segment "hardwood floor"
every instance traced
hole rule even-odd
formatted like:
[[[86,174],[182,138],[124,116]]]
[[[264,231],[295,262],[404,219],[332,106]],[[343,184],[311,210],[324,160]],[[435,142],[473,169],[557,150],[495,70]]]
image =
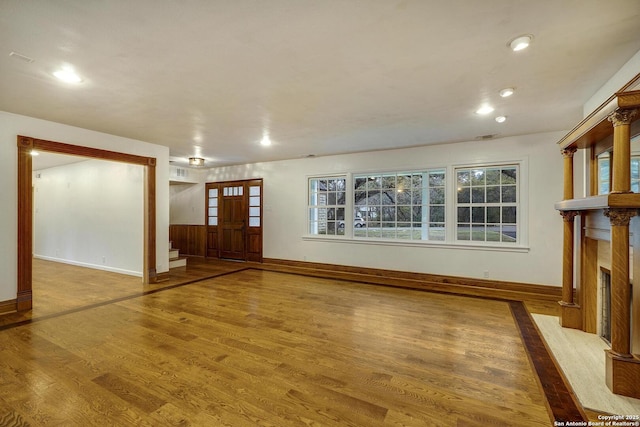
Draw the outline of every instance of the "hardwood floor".
[[[33,309],[23,313],[11,313],[0,316],[0,325],[13,324],[85,308],[111,302],[123,298],[140,295],[210,277],[214,277],[231,272],[246,269],[246,265],[233,262],[218,261],[209,263],[200,258],[191,258],[189,267],[172,270],[170,279],[151,285],[143,285],[142,278],[81,267],[38,259],[33,259]]]
[[[533,350],[542,363],[554,363],[539,349],[526,351],[527,325],[521,316],[528,316],[523,303],[450,295],[260,270],[248,264],[190,260],[189,268],[172,273],[172,280],[148,287],[124,281],[90,283],[88,293],[76,288],[71,298],[52,299],[56,306],[44,308],[49,294],[73,287],[63,275],[56,275],[55,280],[34,284],[34,313],[7,319],[0,328],[0,425],[55,425],[244,426],[333,425],[370,426],[398,425],[417,426],[551,426],[559,402],[550,402],[539,385],[538,367],[529,361]],[[526,303],[550,312],[551,306],[533,301]]]

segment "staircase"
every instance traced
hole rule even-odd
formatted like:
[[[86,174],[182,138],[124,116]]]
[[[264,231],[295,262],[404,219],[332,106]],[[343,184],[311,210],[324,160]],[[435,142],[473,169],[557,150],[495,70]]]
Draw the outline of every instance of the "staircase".
[[[169,269],[184,267],[186,267],[187,261],[187,257],[180,257],[179,253],[179,249],[174,249],[170,240],[169,253]]]

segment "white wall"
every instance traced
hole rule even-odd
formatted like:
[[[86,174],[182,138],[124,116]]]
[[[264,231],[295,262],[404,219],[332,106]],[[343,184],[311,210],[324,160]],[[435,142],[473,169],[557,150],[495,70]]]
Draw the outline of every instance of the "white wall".
[[[625,65],[618,70],[583,106],[583,117],[585,118],[604,103],[610,97],[638,75],[640,68],[640,50],[634,56],[629,59]],[[584,197],[588,196],[589,182],[589,173],[590,151],[586,149],[579,150],[574,157],[574,169],[581,172],[574,176],[574,197]],[[640,123],[636,122],[631,127],[631,136],[637,135],[640,127]],[[638,90],[640,83],[636,82],[636,84],[631,86],[629,90]]]
[[[556,132],[484,141],[478,141],[404,149],[263,163],[211,169],[205,180],[209,182],[256,178],[264,178],[264,257],[295,260],[480,278],[488,271],[491,279],[559,286],[561,282],[562,240],[562,220],[553,205],[562,198],[563,178],[563,162],[556,143],[565,132]],[[435,246],[364,244],[353,241],[333,241],[305,239],[307,212],[307,176],[351,172],[413,170],[417,168],[524,160],[528,163],[528,198],[525,212],[528,218],[528,247],[520,251],[481,250],[456,246]],[[202,197],[202,191],[193,197]]]
[[[81,162],[42,170],[34,172],[34,257],[138,276],[142,277],[143,267],[144,211],[144,166],[99,160],[89,160]]]
[[[205,189],[204,184],[172,184],[170,187],[170,224],[178,224],[201,225],[205,225]]]
[[[629,59],[625,65],[612,76],[583,106],[583,116],[586,117],[596,109],[612,95],[618,91],[636,76],[640,69],[640,50],[634,56]]]
[[[78,145],[157,158],[156,172],[156,245],[157,261],[156,268],[158,272],[168,271],[169,179],[169,151],[167,147],[65,125],[4,112],[0,112],[0,244],[3,253],[0,259],[0,301],[15,300],[17,293],[17,135],[21,135]]]
[[[207,170],[188,168],[178,168],[172,165],[170,168],[170,176],[171,182],[170,189],[170,224],[205,225],[205,188],[204,184],[206,177]]]

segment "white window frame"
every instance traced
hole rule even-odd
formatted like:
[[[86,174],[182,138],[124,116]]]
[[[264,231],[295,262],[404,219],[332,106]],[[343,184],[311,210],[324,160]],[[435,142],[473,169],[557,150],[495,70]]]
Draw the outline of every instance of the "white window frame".
[[[350,221],[349,216],[348,204],[349,198],[349,180],[347,174],[330,175],[309,176],[307,178],[307,190],[306,199],[307,203],[306,228],[306,235],[313,236],[318,236],[324,238],[341,238],[347,233],[347,229]],[[345,204],[343,205],[334,204],[328,205],[311,204],[311,197],[312,191],[311,186],[312,180],[329,180],[332,179],[345,179]],[[318,218],[312,218],[311,213],[313,209],[320,209],[320,207],[325,207],[329,209],[345,208],[344,221],[345,226],[342,234],[338,234],[338,219],[337,217],[330,221],[335,224],[335,234],[321,234],[316,231],[314,234],[312,231],[312,222],[318,223],[319,222]]]
[[[305,230],[302,236],[303,240],[340,242],[356,244],[395,246],[432,247],[459,249],[512,252],[527,252],[529,241],[529,207],[529,160],[526,156],[518,159],[502,160],[486,162],[451,164],[445,166],[439,165],[427,165],[423,168],[395,168],[391,170],[378,169],[332,174],[317,174],[305,176],[307,188],[306,201]],[[393,173],[399,171],[417,172],[427,170],[445,169],[445,241],[429,240],[411,240],[399,239],[391,240],[354,237],[353,230],[354,197],[353,176],[357,175]],[[516,228],[518,237],[515,243],[469,241],[456,241],[457,225],[456,220],[457,202],[456,169],[464,168],[502,166],[517,165],[519,170],[518,190],[518,216]],[[346,177],[345,224],[344,235],[319,235],[310,233],[309,202],[309,179],[335,178]]]
[[[451,171],[450,176],[452,184],[450,188],[450,199],[448,222],[449,225],[448,230],[447,242],[459,246],[465,246],[485,248],[512,248],[519,249],[527,247],[528,243],[528,201],[529,197],[528,186],[528,158],[518,160],[508,161],[457,164],[450,167]],[[457,210],[458,206],[457,191],[457,171],[461,169],[475,169],[499,167],[504,167],[507,166],[516,166],[518,170],[517,186],[516,191],[516,209],[517,215],[516,222],[516,242],[506,242],[476,241],[470,240],[457,240]]]
[[[381,218],[378,227],[366,227],[366,229],[353,230],[354,236],[355,239],[372,240],[387,240],[403,242],[423,242],[427,241],[432,242],[444,242],[446,239],[446,233],[447,223],[446,219],[447,197],[448,199],[447,188],[448,172],[446,167],[432,167],[423,169],[409,170],[398,170],[379,172],[380,171],[357,173],[351,174],[352,182],[350,199],[353,203],[353,208],[349,211],[353,214],[355,211],[355,201],[356,193],[354,188],[357,179],[363,177],[394,177],[421,175],[424,183],[426,179],[426,186],[423,185],[419,190],[422,192],[422,203],[418,205],[411,203],[398,203],[396,198],[394,205],[389,205],[388,207],[408,206],[411,210],[409,221],[400,221],[396,218],[393,222],[397,226],[386,229]],[[444,200],[443,204],[431,204],[430,195],[430,190],[435,187],[429,186],[429,175],[432,173],[443,173],[445,176],[442,188]],[[385,230],[397,235],[398,229],[397,224],[400,223],[409,223],[411,236],[417,228],[414,229],[414,224],[419,222],[421,225],[420,229],[421,237],[416,239],[388,238],[383,237]],[[431,223],[443,223],[443,239],[429,239],[430,227]],[[430,208],[440,206],[444,208],[442,221],[430,221]],[[413,209],[419,206],[421,209],[421,217],[420,221],[414,221],[413,216]],[[381,210],[386,207],[383,203],[370,206],[377,207]],[[376,224],[371,218],[367,218],[368,223]],[[374,229],[371,236],[367,234],[370,228]],[[363,232],[368,235],[355,236],[357,234],[362,234]],[[355,218],[350,222],[355,223]],[[409,189],[414,190],[413,185]]]

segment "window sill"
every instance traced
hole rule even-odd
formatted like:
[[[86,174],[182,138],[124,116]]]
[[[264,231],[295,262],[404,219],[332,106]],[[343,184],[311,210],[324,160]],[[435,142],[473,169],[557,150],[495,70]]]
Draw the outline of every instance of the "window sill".
[[[302,240],[307,241],[330,242],[334,243],[357,244],[384,246],[393,246],[429,248],[474,250],[506,252],[520,252],[522,253],[529,252],[530,247],[521,245],[506,245],[486,243],[472,242],[467,243],[463,242],[456,242],[454,243],[442,241],[412,241],[375,239],[353,238],[342,236],[332,236],[302,235]]]

